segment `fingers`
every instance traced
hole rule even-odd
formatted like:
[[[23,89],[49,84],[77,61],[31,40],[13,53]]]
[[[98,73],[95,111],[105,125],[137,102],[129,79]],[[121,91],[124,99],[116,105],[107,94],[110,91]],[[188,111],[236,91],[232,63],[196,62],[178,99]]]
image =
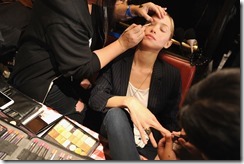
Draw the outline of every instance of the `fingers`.
[[[163,127],[158,121],[156,118],[156,116],[154,119],[150,119],[154,122],[151,123],[151,127],[152,127],[157,130],[160,131],[163,136],[167,134],[169,134],[167,135],[171,134],[171,132]]]
[[[145,143],[143,144],[147,144],[148,141],[147,136],[148,136],[154,148],[155,147],[156,148],[157,147],[157,143],[154,137],[152,132],[151,131],[150,129],[150,134],[148,130],[149,129],[151,128],[144,128],[145,129],[141,128],[138,128],[139,131],[143,142]]]
[[[134,124],[137,128],[140,134],[142,140],[144,144],[147,144],[148,140],[146,136],[147,135],[141,123],[139,123],[141,122],[137,120],[139,119],[134,118],[133,121]],[[150,133],[151,135],[151,132]]]
[[[85,80],[81,81],[80,85],[85,89],[90,89],[92,86],[91,82],[87,79],[83,79]]]
[[[163,147],[164,147],[165,139],[165,137],[164,137],[160,139],[158,143],[158,148]]]
[[[179,131],[172,131],[172,134],[178,136],[180,136],[181,132]]]
[[[172,136],[170,134],[166,134],[158,143],[158,149],[157,147],[158,156],[160,160],[175,160],[177,159],[175,154],[173,150],[173,145]]]
[[[137,25],[133,23],[134,24],[132,24],[127,28],[126,29],[124,32],[128,31],[132,29],[133,29],[138,26],[139,25]]]
[[[167,135],[171,136],[171,132],[163,127],[158,121],[155,116],[151,116],[150,119],[148,119],[147,118],[148,122],[145,122],[144,125],[141,126],[145,128],[143,130],[142,128],[140,132],[142,136],[143,132],[144,134],[148,132],[148,135],[150,140],[152,144],[155,148],[157,147],[157,143],[153,135],[153,133],[150,133],[149,135],[148,129],[152,129],[152,128],[156,130],[157,130],[162,133],[163,136]],[[143,140],[143,135],[142,138]],[[144,140],[143,141],[145,144]]]
[[[172,150],[173,146],[173,143],[171,134],[166,134],[165,137],[165,148],[171,150]]]
[[[155,12],[158,16],[159,18],[163,18],[166,14],[165,8],[162,8],[161,6],[153,4],[153,5],[150,6],[149,10],[151,10]]]
[[[156,148],[157,147],[157,143],[152,133],[149,135],[149,138],[154,148],[155,147]]]
[[[168,8],[164,8],[151,2],[147,2],[149,3],[145,3],[139,6],[139,10],[138,13],[148,21],[152,21],[152,19],[148,14],[149,11],[152,11],[156,13],[159,18],[162,18],[167,14],[166,9]]]
[[[165,141],[165,137],[164,137],[160,139],[158,143],[157,151],[159,159],[162,160],[164,155],[164,149]]]
[[[140,156],[140,160],[149,160],[147,158],[141,155]]]
[[[142,140],[144,144],[148,144],[146,143],[148,142],[146,138],[146,134],[143,128],[142,127],[141,125],[139,128],[138,126],[138,129],[140,133]]]
[[[158,121],[155,117],[154,119],[149,119],[153,121],[154,122],[148,123],[151,125],[147,127],[153,128],[157,130],[162,133],[163,136],[167,135],[171,136],[171,132],[163,127]],[[156,141],[153,135],[153,133],[151,133],[148,135],[150,140],[152,144],[155,148],[158,146]]]
[[[125,50],[126,50],[135,46],[143,39],[144,35],[144,33],[145,27],[144,27],[141,25],[131,24],[133,25],[131,25],[123,32],[121,36],[118,40],[120,42],[121,46],[123,46]]]
[[[141,25],[138,25],[133,23],[132,25],[131,25],[127,28],[126,29],[123,33],[130,32],[135,34],[139,34],[144,33],[145,28]]]

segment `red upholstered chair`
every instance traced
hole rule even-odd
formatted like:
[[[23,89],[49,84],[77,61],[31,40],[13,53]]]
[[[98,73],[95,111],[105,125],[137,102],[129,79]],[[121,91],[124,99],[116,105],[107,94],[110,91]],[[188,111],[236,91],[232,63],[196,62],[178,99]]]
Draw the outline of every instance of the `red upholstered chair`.
[[[181,100],[179,106],[181,107],[187,93],[192,83],[192,81],[194,77],[196,70],[196,66],[192,66],[189,61],[171,54],[166,52],[163,52],[163,51],[159,54],[159,58],[165,61],[179,69],[181,74],[182,84],[182,89]]]

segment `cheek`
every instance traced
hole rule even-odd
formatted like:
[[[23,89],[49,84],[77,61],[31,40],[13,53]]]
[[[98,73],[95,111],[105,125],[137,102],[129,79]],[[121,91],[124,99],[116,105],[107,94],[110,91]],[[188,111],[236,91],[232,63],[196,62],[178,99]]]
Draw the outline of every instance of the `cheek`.
[[[169,37],[162,36],[158,38],[158,42],[160,46],[161,45],[163,48],[164,46],[164,45],[168,43],[169,39],[168,40]]]
[[[163,48],[168,41],[169,40],[164,38],[166,37],[162,37],[158,39],[158,43],[157,41],[159,47]]]

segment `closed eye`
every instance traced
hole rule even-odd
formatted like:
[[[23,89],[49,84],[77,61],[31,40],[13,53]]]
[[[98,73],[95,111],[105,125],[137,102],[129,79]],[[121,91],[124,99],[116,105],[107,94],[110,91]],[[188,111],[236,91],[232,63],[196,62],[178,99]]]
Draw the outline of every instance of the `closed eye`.
[[[167,32],[168,30],[168,26],[166,25],[161,25],[160,31],[161,30],[163,32]]]

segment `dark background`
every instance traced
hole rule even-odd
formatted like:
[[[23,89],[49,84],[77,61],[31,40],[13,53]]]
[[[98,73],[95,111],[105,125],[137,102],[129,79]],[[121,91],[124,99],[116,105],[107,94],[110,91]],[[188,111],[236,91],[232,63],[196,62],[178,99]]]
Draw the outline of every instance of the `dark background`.
[[[175,54],[187,58],[192,61],[197,67],[197,76],[196,74],[197,81],[206,76],[209,68],[207,67],[212,60],[212,71],[216,70],[223,56],[223,54],[227,54],[230,49],[232,51],[231,55],[228,59],[224,66],[225,67],[240,67],[240,12],[241,6],[240,1],[236,0],[149,0],[152,2],[163,7],[167,7],[167,12],[171,15],[174,20],[175,26],[175,32],[174,39],[179,40],[179,38],[184,39],[178,36],[179,32],[184,32],[191,28],[195,31],[195,36],[197,40],[198,44],[199,52],[193,55],[190,55],[185,52],[181,52],[179,48],[175,51],[173,50]],[[139,4],[149,2],[148,0],[131,0],[127,3],[132,4]],[[126,22],[130,24],[132,21],[139,23],[144,21],[141,19],[136,18]],[[115,28],[120,29],[119,25]]]

